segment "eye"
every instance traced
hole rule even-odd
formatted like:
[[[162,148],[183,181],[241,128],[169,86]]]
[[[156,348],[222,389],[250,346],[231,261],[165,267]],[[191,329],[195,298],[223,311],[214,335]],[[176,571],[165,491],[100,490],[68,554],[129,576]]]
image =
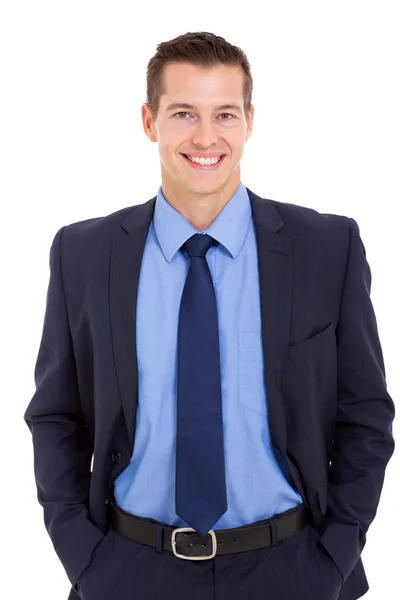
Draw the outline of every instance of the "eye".
[[[185,120],[185,117],[181,118],[181,115],[188,115],[190,114],[186,111],[181,111],[174,114],[174,117],[178,117],[178,119],[183,120]],[[220,117],[228,117],[220,120],[231,120],[235,118],[232,114],[228,113],[221,113]]]

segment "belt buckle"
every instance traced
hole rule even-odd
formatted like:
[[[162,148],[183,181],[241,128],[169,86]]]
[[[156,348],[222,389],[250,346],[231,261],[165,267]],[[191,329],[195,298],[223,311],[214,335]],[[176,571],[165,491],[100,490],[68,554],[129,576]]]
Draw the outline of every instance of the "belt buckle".
[[[177,533],[190,531],[195,532],[196,530],[192,528],[188,527],[189,528],[177,528],[173,530],[171,538],[171,544],[174,555],[180,558],[190,560],[203,560],[212,558],[216,555],[217,549],[217,541],[215,533],[212,529],[207,532],[211,535],[212,545],[212,551],[211,555],[202,556],[188,556],[181,554],[176,551],[176,537]]]

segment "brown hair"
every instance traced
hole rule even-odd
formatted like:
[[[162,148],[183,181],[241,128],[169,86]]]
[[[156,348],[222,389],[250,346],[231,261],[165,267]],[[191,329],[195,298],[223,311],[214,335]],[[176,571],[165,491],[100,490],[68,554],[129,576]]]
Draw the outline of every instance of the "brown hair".
[[[240,48],[229,43],[222,37],[206,32],[189,32],[168,41],[158,44],[156,53],[150,60],[147,66],[147,96],[146,101],[150,108],[154,118],[157,116],[160,96],[164,93],[163,78],[163,68],[166,64],[176,62],[187,62],[195,65],[199,65],[205,68],[220,64],[242,67],[244,74],[243,92],[245,113],[247,118],[252,102],[253,82],[249,62],[247,56]]]

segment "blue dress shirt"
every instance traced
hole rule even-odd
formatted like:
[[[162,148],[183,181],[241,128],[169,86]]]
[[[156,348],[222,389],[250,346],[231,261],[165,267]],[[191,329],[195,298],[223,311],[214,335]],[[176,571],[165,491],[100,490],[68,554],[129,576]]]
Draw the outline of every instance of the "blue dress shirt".
[[[219,244],[208,251],[206,258],[215,287],[219,322],[222,397],[228,509],[212,529],[232,528],[265,519],[299,505],[302,501],[288,473],[279,466],[271,443],[268,422],[268,399],[264,383],[259,282],[256,241],[250,201],[245,187],[241,181],[236,191],[211,225],[203,232],[218,240]],[[176,412],[177,378],[177,333],[180,301],[190,262],[188,255],[179,250],[183,243],[198,231],[175,209],[165,200],[160,186],[157,196],[153,220],[150,225],[143,256],[139,281],[137,308],[138,402],[134,450],[129,464],[114,482],[114,494],[117,504],[128,513],[157,520],[176,527],[188,526],[175,512]]]

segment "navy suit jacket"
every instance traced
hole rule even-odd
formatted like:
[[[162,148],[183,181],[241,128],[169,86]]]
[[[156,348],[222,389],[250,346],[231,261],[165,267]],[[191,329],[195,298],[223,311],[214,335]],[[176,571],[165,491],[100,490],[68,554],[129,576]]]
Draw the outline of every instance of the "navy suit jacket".
[[[268,416],[272,444],[287,466],[320,535],[319,541],[329,553],[344,577],[339,600],[354,599],[369,589],[360,554],[365,544],[367,531],[376,514],[388,462],[394,450],[392,431],[394,404],[386,389],[384,362],[370,292],[371,274],[356,220],[259,197],[248,189],[255,225],[259,268],[265,384],[268,392]],[[138,389],[136,342],[136,302],[142,255],[157,198],[101,217],[63,226],[54,237],[50,252],[50,275],[42,337],[35,369],[36,391],[23,416],[32,434],[38,499],[44,510],[45,526],[71,583],[70,599],[77,600],[77,579],[90,563],[93,552],[107,532],[107,503],[115,479],[126,468],[133,453]]]

